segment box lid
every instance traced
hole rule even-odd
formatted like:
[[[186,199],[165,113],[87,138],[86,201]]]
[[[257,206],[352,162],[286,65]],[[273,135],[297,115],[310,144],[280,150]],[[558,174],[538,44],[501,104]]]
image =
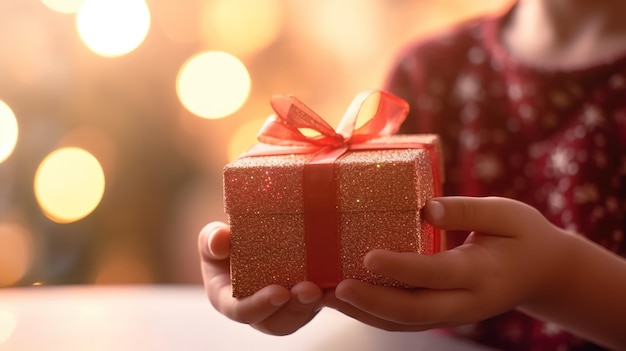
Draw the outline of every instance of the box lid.
[[[426,149],[378,149],[350,151],[340,157],[334,164],[337,185],[338,210],[342,212],[355,211],[394,211],[413,210],[421,208],[427,199],[433,196],[433,175],[429,155]],[[240,158],[228,164],[224,169],[224,202],[226,212],[230,214],[255,213],[302,213],[304,206],[302,184],[302,175],[306,164],[312,156],[311,154],[248,157]],[[371,143],[400,143],[415,142],[435,144],[440,154],[437,135],[407,135],[388,137],[372,141]]]

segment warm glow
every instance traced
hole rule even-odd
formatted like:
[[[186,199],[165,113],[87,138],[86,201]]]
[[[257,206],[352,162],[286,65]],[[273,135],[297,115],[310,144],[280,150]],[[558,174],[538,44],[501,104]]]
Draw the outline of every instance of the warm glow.
[[[0,287],[7,287],[16,283],[25,276],[31,265],[33,257],[32,236],[25,228],[16,224],[0,224]]]
[[[16,118],[10,107],[2,101],[0,101],[0,163],[7,159],[13,151],[18,138],[18,126]]]
[[[207,2],[191,1],[153,1],[150,5],[153,21],[168,39],[180,43],[190,44],[199,42],[202,40],[200,28],[202,25],[200,18],[203,6]]]
[[[45,158],[41,163],[35,175],[35,195],[40,206],[46,215],[55,222],[64,223],[74,222],[83,218],[89,214],[96,208],[103,196],[105,185],[104,173],[100,164],[94,156],[85,150],[73,146],[56,150]]]
[[[51,9],[58,12],[70,14],[71,13],[76,13],[82,4],[86,0],[42,0],[42,3]]]
[[[295,13],[296,19],[292,22],[298,27],[294,30],[300,35],[309,37],[306,42],[319,48],[327,48],[349,62],[359,63],[366,57],[373,55],[381,56],[376,50],[380,48],[385,31],[382,25],[386,22],[382,19],[381,8],[382,2],[377,1],[344,0],[340,1],[310,1],[294,2],[298,9]]]
[[[91,50],[100,55],[110,57],[123,55],[137,48],[144,40],[150,27],[150,13],[147,5],[144,0],[85,0],[78,12],[76,21],[79,34],[83,41]]]
[[[246,68],[240,60],[229,54],[222,52],[204,52],[193,57],[185,63],[179,71],[176,88],[179,100],[190,112],[200,117],[213,119],[227,116],[238,110],[247,100],[250,90],[250,77]]]
[[[17,317],[12,313],[8,311],[0,310],[0,347],[4,343],[9,340],[15,329],[17,325]]]
[[[247,54],[259,51],[273,42],[279,34],[282,26],[282,7],[278,0],[216,0],[218,1],[207,2],[208,6],[204,13],[206,18],[201,22],[205,25],[204,33],[208,40],[231,52],[239,54]]]
[[[265,119],[254,119],[242,124],[235,132],[229,141],[228,148],[228,159],[232,161],[248,149],[257,142],[257,137],[258,133],[265,121]]]
[[[145,261],[138,257],[137,254],[123,248],[116,248],[116,250],[110,252],[104,256],[104,260],[94,281],[95,284],[147,284],[154,283],[153,276]]]

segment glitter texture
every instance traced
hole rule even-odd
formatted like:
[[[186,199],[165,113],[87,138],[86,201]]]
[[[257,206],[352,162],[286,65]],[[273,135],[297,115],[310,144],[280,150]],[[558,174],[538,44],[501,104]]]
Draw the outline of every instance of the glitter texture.
[[[390,286],[403,286],[397,282],[371,274],[363,265],[363,256],[372,249],[379,248],[403,252],[433,253],[432,227],[422,220],[420,211],[427,199],[433,196],[432,171],[428,151],[421,149],[386,149],[382,150],[348,152],[335,162],[335,173],[338,184],[338,202],[340,214],[339,236],[342,278],[354,278],[372,283]],[[303,205],[302,174],[305,165],[312,155],[279,155],[240,158],[227,165],[224,170],[224,200],[231,227],[231,273],[234,297],[247,296],[270,284],[278,284],[290,288],[299,282],[307,279],[306,252]],[[434,135],[389,136],[370,143],[395,143],[418,142],[435,144],[442,164],[438,138]]]

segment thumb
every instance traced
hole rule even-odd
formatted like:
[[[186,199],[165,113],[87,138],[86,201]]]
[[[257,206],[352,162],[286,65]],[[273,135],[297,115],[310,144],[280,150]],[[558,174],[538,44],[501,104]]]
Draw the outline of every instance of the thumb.
[[[458,197],[442,197],[430,199],[427,203],[425,210],[425,216],[428,222],[435,226],[448,230],[459,230],[476,231],[488,234],[512,237],[516,237],[530,229],[537,230],[539,226],[550,225],[540,212],[530,206],[518,201],[506,198],[496,197]]]
[[[200,254],[203,259],[207,259],[220,260],[228,258],[230,253],[230,231],[227,224],[220,222],[211,222],[202,229],[198,237],[198,247]]]

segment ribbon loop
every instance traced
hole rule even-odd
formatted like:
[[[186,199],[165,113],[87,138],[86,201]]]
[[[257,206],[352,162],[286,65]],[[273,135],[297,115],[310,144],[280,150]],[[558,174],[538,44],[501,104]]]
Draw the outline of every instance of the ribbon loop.
[[[363,106],[368,107],[367,101],[376,98],[375,103],[375,111],[372,118],[367,119],[367,122],[353,132],[350,141],[355,144],[362,143],[371,139],[371,136],[388,136],[396,133],[406,118],[409,108],[408,103],[400,98],[384,92],[377,92],[376,95],[369,95],[367,100],[365,100]]]
[[[271,98],[270,103],[277,115],[270,116],[266,122],[258,137],[259,141],[277,145],[297,145],[302,143],[323,146],[339,146],[344,143],[344,139],[342,135],[336,133],[334,129],[321,117],[298,99],[292,96],[280,95],[276,95]],[[302,128],[310,129],[319,133],[321,135],[312,137],[306,136],[299,130]]]
[[[372,139],[393,134],[397,131],[408,113],[408,105],[404,100],[385,92],[372,90],[368,90],[357,95],[350,105],[342,118],[336,131],[320,116],[294,96],[284,95],[277,95],[272,97],[270,103],[276,114],[271,116],[267,119],[258,136],[259,141],[266,144],[285,146],[313,146],[319,148],[329,147],[338,148],[346,145],[364,143]],[[316,136],[306,136],[300,131],[304,128],[320,133]],[[368,118],[362,126],[356,128],[357,119],[364,116]]]

